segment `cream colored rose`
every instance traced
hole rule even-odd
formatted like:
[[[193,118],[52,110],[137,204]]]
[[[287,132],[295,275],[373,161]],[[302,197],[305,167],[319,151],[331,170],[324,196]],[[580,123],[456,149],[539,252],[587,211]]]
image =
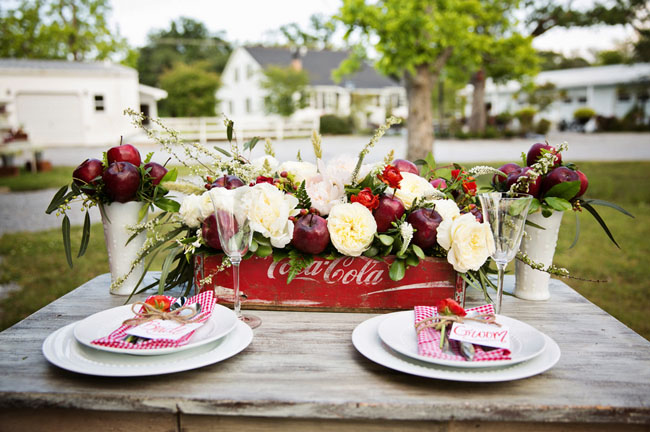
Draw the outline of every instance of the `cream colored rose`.
[[[415,200],[431,196],[435,193],[435,188],[424,178],[412,173],[406,172],[401,172],[402,177],[403,177],[400,183],[400,188],[395,190],[395,196],[401,200],[404,205],[406,210],[410,210]]]
[[[358,203],[346,203],[334,206],[329,213],[328,222],[328,226],[331,242],[341,254],[349,256],[360,256],[363,252],[369,248],[377,231],[377,226],[374,218],[370,210]]]
[[[433,202],[434,204],[434,210],[445,220],[449,219],[453,220],[460,215],[460,210],[456,202],[450,199],[441,199]]]
[[[454,269],[459,272],[464,273],[470,270],[478,270],[485,262],[495,250],[494,240],[489,225],[484,223],[479,223],[471,213],[460,215],[450,223],[448,237],[451,241],[447,256],[448,262],[453,265]],[[441,232],[440,228],[443,227],[444,220],[438,228],[438,241],[441,246],[446,247],[440,242]],[[445,226],[442,231],[447,230]]]
[[[277,170],[278,173],[285,171],[292,174],[296,182],[299,183],[313,177],[318,174],[317,166],[312,163],[307,162],[291,161],[287,161],[280,164]]]
[[[255,231],[270,239],[273,246],[279,248],[285,247],[292,239],[294,225],[288,218],[297,214],[296,206],[298,205],[298,199],[291,195],[287,195],[274,186],[267,183],[261,183],[249,188],[249,192],[242,197],[242,205],[247,211],[250,222],[251,228]]]
[[[199,227],[203,219],[201,208],[202,200],[202,196],[196,195],[187,195],[183,200],[180,207],[179,212],[184,224],[191,228],[195,228]]]

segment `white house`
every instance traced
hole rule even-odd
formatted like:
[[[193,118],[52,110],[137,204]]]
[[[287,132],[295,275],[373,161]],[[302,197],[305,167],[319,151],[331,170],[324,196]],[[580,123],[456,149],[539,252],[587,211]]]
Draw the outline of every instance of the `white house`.
[[[650,63],[639,63],[630,65],[615,65],[569,69],[540,72],[535,78],[535,84],[553,83],[560,92],[562,97],[554,102],[544,111],[538,114],[556,124],[562,121],[571,122],[576,108],[589,107],[599,115],[609,117],[614,116],[620,118],[624,116],[637,104],[644,109],[647,122],[650,117]],[[516,94],[520,89],[519,83],[515,81],[496,85],[489,80],[486,84],[486,102],[489,108],[489,114],[494,115],[504,112],[513,113],[527,105],[525,98],[517,99]],[[466,93],[471,97],[471,90]]]
[[[334,114],[344,116],[354,114],[363,116],[366,121],[379,124],[383,122],[389,109],[395,115],[407,117],[405,90],[399,83],[377,73],[371,66],[364,64],[361,70],[337,83],[332,80],[331,73],[349,56],[347,52],[326,50],[302,52],[298,55],[287,48],[252,46],[237,48],[231,55],[221,76],[222,85],[217,92],[217,98],[220,102],[216,112],[222,112],[237,121],[249,121],[269,117],[264,108],[265,91],[260,87],[264,68],[270,65],[289,66],[306,71],[309,76],[309,106],[293,114],[294,119],[318,118],[324,114]],[[359,101],[354,107],[353,100]]]
[[[138,133],[130,123],[130,119],[123,114],[124,109],[129,108],[157,117],[157,101],[166,97],[167,93],[163,90],[139,84],[137,71],[125,66],[102,62],[76,62],[56,60],[0,59],[0,117],[4,117],[3,127],[22,127],[32,144],[37,146],[78,145],[107,145],[119,142],[120,136],[127,137]]]

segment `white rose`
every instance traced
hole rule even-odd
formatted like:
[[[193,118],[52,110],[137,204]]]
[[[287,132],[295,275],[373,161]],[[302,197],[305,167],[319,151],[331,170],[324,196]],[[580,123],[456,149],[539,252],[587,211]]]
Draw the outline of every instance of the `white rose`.
[[[200,204],[201,216],[203,220],[204,220],[214,213],[214,206],[212,200],[210,196],[212,190],[225,189],[226,188],[214,188],[210,191],[205,191],[200,197]]]
[[[251,228],[255,231],[270,239],[273,246],[279,248],[283,248],[291,241],[293,233],[293,223],[288,218],[297,214],[296,206],[298,205],[298,199],[281,191],[274,186],[267,183],[261,183],[249,188],[249,193],[242,197],[243,207],[247,209],[247,213],[250,220]]]
[[[327,176],[342,185],[349,184],[351,180],[352,173],[356,165],[356,158],[348,154],[343,154],[327,162],[326,172]],[[319,163],[319,169],[322,174],[323,172],[323,168]]]
[[[412,173],[406,172],[401,172],[402,178],[400,184],[400,188],[395,190],[395,196],[403,202],[406,210],[410,210],[415,200],[431,196],[435,193],[435,188],[424,178]]]
[[[347,203],[334,206],[329,213],[328,222],[328,229],[332,243],[338,251],[344,255],[351,256],[360,256],[363,252],[369,248],[377,231],[377,226],[374,218],[370,210],[358,203]]]
[[[450,199],[442,199],[434,201],[434,210],[445,220],[449,219],[453,220],[460,215],[460,210],[456,202]]]
[[[478,270],[485,262],[495,250],[494,240],[489,225],[484,223],[479,223],[471,212],[460,216],[453,220],[450,231],[451,242],[451,246],[448,251],[447,260],[453,266],[456,271],[463,273],[469,270]]]
[[[192,228],[198,228],[203,220],[201,209],[202,196],[197,195],[187,195],[183,200],[179,209],[179,213],[185,225]]]
[[[439,225],[437,229],[437,235],[436,240],[439,245],[444,249],[448,251],[450,249],[452,240],[451,235],[451,231],[454,220],[449,218],[444,220],[444,217],[442,221]]]
[[[294,177],[296,182],[299,183],[315,176],[319,173],[315,164],[307,162],[291,161],[286,161],[281,164],[277,169],[278,174],[284,171],[292,174]]]
[[[322,175],[318,175],[311,178],[306,181],[306,190],[311,202],[312,206],[318,210],[322,216],[328,215],[332,207],[343,202],[345,195],[344,185],[338,183],[334,183],[328,178]]]
[[[268,155],[264,155],[251,161],[251,163],[257,171],[262,172],[264,171],[264,167],[265,161],[268,161],[268,165],[272,168],[270,173],[264,173],[267,175],[275,172],[279,165],[279,161],[272,156]]]

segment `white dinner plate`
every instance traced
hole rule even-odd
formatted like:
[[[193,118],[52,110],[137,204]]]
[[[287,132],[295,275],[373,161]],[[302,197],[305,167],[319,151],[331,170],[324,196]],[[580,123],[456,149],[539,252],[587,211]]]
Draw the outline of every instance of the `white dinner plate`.
[[[352,337],[353,344],[357,350],[371,361],[392,369],[417,376],[447,380],[471,382],[495,382],[515,380],[525,378],[542,373],[555,365],[560,357],[560,350],[557,344],[552,339],[545,335],[546,342],[544,351],[538,356],[526,361],[503,367],[479,368],[460,368],[437,365],[420,361],[400,354],[392,350],[381,341],[378,334],[378,328],[380,324],[386,317],[382,315],[367,320],[358,325],[353,332]]]
[[[173,353],[198,347],[216,340],[226,335],[234,329],[238,319],[233,311],[216,303],[211,315],[204,325],[198,328],[186,344],[182,346],[151,349],[127,349],[104,346],[90,343],[94,340],[107,336],[122,325],[123,321],[134,316],[131,305],[126,305],[102,311],[92,315],[76,323],[73,333],[76,340],[82,344],[97,350],[125,354],[147,356]]]
[[[511,360],[475,361],[451,360],[439,359],[421,355],[418,352],[417,335],[414,324],[414,312],[410,310],[388,314],[378,327],[378,334],[382,341],[392,349],[406,356],[425,362],[447,366],[469,368],[480,368],[504,366],[526,361],[541,354],[545,349],[546,339],[543,334],[531,326],[518,320],[501,315],[496,315],[497,322],[509,327],[511,334]]]
[[[220,362],[237,354],[246,348],[253,339],[253,333],[250,327],[241,321],[237,321],[234,330],[222,339],[192,349],[166,355],[152,356],[133,356],[99,351],[81,344],[77,342],[73,334],[75,323],[70,324],[54,332],[47,337],[43,344],[42,350],[44,355],[49,362],[59,367],[70,371],[88,375],[114,377],[126,377],[159,375],[189,370]]]

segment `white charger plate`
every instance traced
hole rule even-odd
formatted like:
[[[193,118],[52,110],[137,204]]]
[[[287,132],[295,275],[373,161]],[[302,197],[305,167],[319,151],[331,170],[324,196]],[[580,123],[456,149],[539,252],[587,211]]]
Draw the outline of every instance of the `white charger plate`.
[[[501,315],[496,315],[497,322],[509,327],[511,334],[511,356],[511,360],[475,361],[450,360],[438,359],[418,354],[417,334],[414,325],[414,310],[389,313],[378,327],[378,334],[382,341],[392,349],[402,354],[424,362],[447,366],[469,368],[480,368],[506,366],[528,360],[544,352],[546,341],[544,334],[527,324],[512,318]]]
[[[544,334],[546,342],[544,351],[538,356],[526,361],[503,367],[479,368],[460,368],[437,365],[416,360],[393,351],[387,346],[383,344],[378,334],[378,327],[386,317],[382,315],[367,320],[358,325],[352,333],[352,342],[356,349],[369,360],[394,370],[418,376],[445,380],[471,382],[495,382],[508,381],[526,378],[542,373],[554,366],[560,358],[560,350],[556,342]]]
[[[182,346],[151,349],[127,349],[103,346],[91,343],[92,341],[106,336],[121,326],[124,320],[134,317],[131,305],[126,305],[102,311],[92,315],[76,323],[73,333],[76,340],[82,344],[97,350],[116,353],[146,356],[168,354],[195,348],[214,341],[230,333],[238,322],[236,315],[233,311],[216,303],[211,315],[204,325],[198,328],[186,344]]]
[[[134,356],[118,354],[95,350],[77,342],[73,334],[73,329],[77,323],[70,324],[54,332],[47,337],[43,344],[42,350],[44,355],[49,362],[63,369],[78,373],[97,376],[116,377],[126,377],[159,375],[189,370],[213,364],[229,358],[239,353],[249,345],[253,338],[252,329],[246,324],[237,320],[234,330],[222,339],[192,349],[166,355],[152,356]]]

